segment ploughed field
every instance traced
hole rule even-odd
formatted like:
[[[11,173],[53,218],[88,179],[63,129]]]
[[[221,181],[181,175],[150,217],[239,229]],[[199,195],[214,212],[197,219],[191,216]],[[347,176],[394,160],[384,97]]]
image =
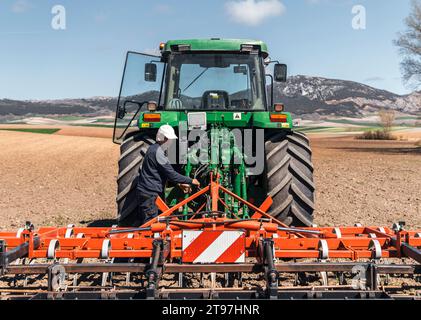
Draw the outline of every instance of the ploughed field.
[[[64,128],[56,132],[38,132],[4,131],[1,126],[0,134],[0,229],[19,229],[28,219],[37,226],[65,226],[70,223],[96,226],[111,225],[116,214],[115,198],[116,191],[117,162],[119,155],[119,147],[111,142],[112,130],[107,128],[76,127]],[[413,141],[366,141],[356,140],[352,137],[343,137],[332,135],[311,135],[317,192],[316,197],[316,223],[320,226],[331,226],[352,225],[357,222],[367,225],[381,225],[388,226],[397,221],[406,221],[408,228],[421,228],[421,147],[417,147]]]

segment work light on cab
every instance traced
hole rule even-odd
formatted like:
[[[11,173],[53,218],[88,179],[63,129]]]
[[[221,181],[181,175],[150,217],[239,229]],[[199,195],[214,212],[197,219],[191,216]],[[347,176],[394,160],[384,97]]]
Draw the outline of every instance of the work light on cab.
[[[147,108],[149,112],[150,111],[152,112],[157,110],[157,102],[153,101],[149,101],[147,104]]]
[[[284,109],[284,105],[281,103],[275,103],[274,106],[274,111],[277,112],[282,112]]]

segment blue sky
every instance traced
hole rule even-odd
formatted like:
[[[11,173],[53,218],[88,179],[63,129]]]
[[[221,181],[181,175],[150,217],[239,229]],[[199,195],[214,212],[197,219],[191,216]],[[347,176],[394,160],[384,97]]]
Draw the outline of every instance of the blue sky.
[[[403,20],[409,14],[410,0],[404,0],[212,0],[163,0],[153,1],[131,0],[88,0],[0,0],[0,98],[25,99],[45,99],[102,96],[116,96],[118,93],[125,52],[129,50],[150,52],[158,47],[159,43],[169,39],[221,37],[230,38],[256,38],[267,42],[272,57],[288,64],[290,75],[302,74],[358,81],[379,88],[402,94],[410,92],[402,84],[399,66],[400,57],[397,49],[392,43],[398,32],[404,30]],[[66,10],[66,30],[55,30],[50,26],[54,15],[50,12],[54,5],[62,5]],[[356,30],[352,28],[352,8],[356,5],[363,5],[366,10],[366,30]],[[258,3],[263,1],[268,3],[254,7],[241,2]]]

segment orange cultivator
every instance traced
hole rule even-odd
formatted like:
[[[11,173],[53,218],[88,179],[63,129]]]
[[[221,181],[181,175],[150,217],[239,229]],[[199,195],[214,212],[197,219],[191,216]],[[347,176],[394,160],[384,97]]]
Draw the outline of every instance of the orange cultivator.
[[[273,201],[268,197],[259,208],[242,199],[214,180],[211,184],[169,209],[159,198],[157,202],[163,214],[138,228],[118,228],[76,227],[72,225],[62,228],[45,227],[35,230],[30,223],[17,232],[0,232],[0,273],[2,278],[35,275],[49,275],[46,289],[27,291],[28,287],[8,290],[16,294],[9,297],[30,298],[246,298],[392,298],[380,281],[379,275],[396,274],[408,274],[417,277],[421,272],[421,253],[418,249],[421,245],[421,231],[406,231],[401,224],[396,224],[393,228],[356,226],[352,227],[296,228],[289,227],[265,213]],[[249,207],[253,213],[249,219],[227,218],[223,212],[218,211],[222,193],[226,193]],[[321,274],[322,286],[287,288],[281,285],[282,275],[288,273],[298,274],[301,281],[307,272]],[[125,274],[128,280],[131,275],[140,274],[146,282],[134,290],[120,290],[115,286],[105,290],[107,282],[118,274]],[[103,273],[103,282],[98,291],[93,287],[86,291],[77,288],[77,275]],[[186,204],[207,193],[208,211],[194,212],[186,216],[177,214]],[[196,288],[187,288],[183,280],[187,274],[211,274],[211,284],[209,288],[198,284]],[[232,279],[242,280],[242,274],[259,273],[264,281],[261,287],[244,287],[239,280],[236,287],[228,285]],[[166,274],[179,274],[178,286],[162,286],[160,282]],[[328,273],[342,276],[341,285],[329,286]],[[217,287],[216,274],[222,274],[226,281],[223,287]],[[390,258],[399,258],[407,263],[394,264],[384,263]],[[344,274],[353,276],[352,285],[345,285]],[[69,274],[73,274],[73,286],[65,285]],[[21,264],[24,260],[32,263]],[[297,263],[296,259],[306,259]]]

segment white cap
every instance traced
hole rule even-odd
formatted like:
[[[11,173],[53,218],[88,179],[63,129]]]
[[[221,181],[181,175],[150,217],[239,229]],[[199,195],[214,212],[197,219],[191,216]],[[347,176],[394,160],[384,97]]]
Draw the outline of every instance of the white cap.
[[[162,142],[166,138],[170,140],[174,139],[178,139],[178,138],[175,133],[173,127],[172,127],[169,125],[162,125],[159,129],[156,136],[156,139],[158,142]]]

